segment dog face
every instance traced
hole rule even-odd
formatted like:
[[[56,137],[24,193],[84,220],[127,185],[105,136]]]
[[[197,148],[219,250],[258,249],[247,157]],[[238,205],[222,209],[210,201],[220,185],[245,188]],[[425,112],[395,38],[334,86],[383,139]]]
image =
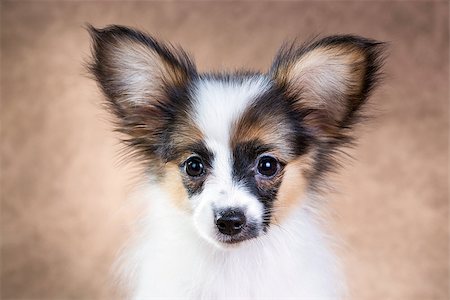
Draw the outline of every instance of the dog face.
[[[277,55],[271,68],[267,73],[199,74],[192,61],[184,51],[163,44],[143,33],[125,27],[111,26],[101,30],[89,28],[93,41],[93,61],[90,68],[106,97],[110,108],[117,118],[117,130],[125,134],[124,142],[142,159],[148,169],[157,175],[160,186],[167,191],[175,207],[190,214],[199,234],[216,245],[231,245],[257,237],[283,221],[309,190],[316,188],[323,174],[331,170],[334,163],[334,155],[339,148],[351,141],[350,129],[359,119],[361,109],[379,77],[382,43],[354,36],[333,36],[297,47],[294,45],[282,48]]]

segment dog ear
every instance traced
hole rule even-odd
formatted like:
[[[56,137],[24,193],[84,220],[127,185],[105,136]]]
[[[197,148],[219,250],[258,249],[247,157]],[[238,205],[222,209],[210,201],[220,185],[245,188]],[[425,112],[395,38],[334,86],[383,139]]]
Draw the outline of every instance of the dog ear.
[[[287,94],[292,101],[296,110],[303,111],[305,124],[322,137],[336,137],[336,135],[342,134],[341,129],[349,129],[358,119],[358,113],[361,107],[365,102],[380,76],[380,70],[383,60],[383,43],[355,36],[345,35],[341,36],[332,36],[297,47],[293,45],[283,47],[278,54],[269,73],[275,81]]]
[[[161,137],[167,124],[171,122],[174,114],[174,106],[170,99],[179,93],[197,73],[194,64],[184,51],[164,44],[139,31],[121,26],[109,26],[103,29],[97,29],[88,25],[88,30],[92,39],[92,60],[87,68],[97,81],[107,100],[108,107],[117,117],[117,131],[124,133],[128,136],[126,143],[150,154],[165,143]],[[183,105],[179,102],[178,107]]]
[[[99,30],[91,26],[87,27],[93,40],[92,52],[93,60],[90,66],[90,70],[97,80],[108,99],[123,108],[151,105],[160,100],[166,86],[180,86],[186,83],[195,72],[195,67],[191,60],[183,50],[164,45],[144,33],[126,27],[113,25]]]

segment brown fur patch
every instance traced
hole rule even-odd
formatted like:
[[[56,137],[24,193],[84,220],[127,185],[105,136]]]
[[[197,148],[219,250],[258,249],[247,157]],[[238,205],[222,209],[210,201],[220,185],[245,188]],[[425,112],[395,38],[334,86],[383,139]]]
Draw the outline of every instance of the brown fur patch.
[[[183,184],[182,177],[178,166],[174,163],[167,163],[165,167],[165,174],[161,185],[164,190],[168,193],[170,199],[175,206],[186,212],[190,212],[190,207],[188,201],[188,195],[185,188]]]
[[[285,219],[301,199],[307,189],[309,177],[313,167],[313,160],[311,154],[307,154],[296,159],[291,162],[285,167],[282,182],[278,191],[278,195],[273,207],[272,223],[277,224],[281,223],[283,219]]]
[[[233,149],[239,144],[257,140],[265,144],[273,146],[278,152],[274,155],[279,159],[286,162],[293,158],[292,153],[289,152],[290,146],[287,140],[289,133],[288,124],[282,121],[279,116],[273,114],[265,116],[255,116],[251,108],[244,113],[237,123],[231,136],[231,147]]]
[[[182,120],[178,121],[177,127],[173,133],[172,138],[172,142],[178,150],[184,152],[188,151],[190,146],[200,143],[204,140],[204,135],[198,127],[194,122],[194,121],[186,117]],[[186,153],[181,153],[184,154]],[[191,154],[193,153],[188,153]]]

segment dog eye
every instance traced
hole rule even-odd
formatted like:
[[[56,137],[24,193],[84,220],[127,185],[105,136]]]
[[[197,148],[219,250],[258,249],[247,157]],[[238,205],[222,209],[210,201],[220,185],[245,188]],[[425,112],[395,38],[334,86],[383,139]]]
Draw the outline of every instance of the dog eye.
[[[193,157],[192,157],[187,160],[185,166],[185,170],[188,175],[192,177],[198,177],[204,174],[205,170],[204,165],[200,157],[195,157],[197,156]]]
[[[269,177],[270,177],[276,174],[279,168],[279,164],[277,160],[274,158],[270,156],[264,156],[259,159],[257,166],[258,173],[259,173],[264,176]]]

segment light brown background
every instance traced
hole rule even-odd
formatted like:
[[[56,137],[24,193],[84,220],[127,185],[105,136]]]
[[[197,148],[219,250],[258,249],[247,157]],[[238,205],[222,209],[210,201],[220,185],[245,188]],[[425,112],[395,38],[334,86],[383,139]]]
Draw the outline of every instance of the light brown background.
[[[100,107],[100,96],[94,83],[85,77],[82,64],[89,54],[89,38],[82,26],[86,21],[98,26],[114,23],[135,26],[183,46],[193,53],[201,70],[243,67],[266,70],[276,50],[283,40],[296,37],[302,40],[317,34],[353,33],[390,42],[390,54],[386,65],[387,81],[372,99],[378,111],[377,119],[360,132],[360,145],[350,153],[357,159],[347,163],[339,178],[340,194],[330,194],[334,228],[346,243],[341,251],[345,260],[353,299],[369,300],[392,299],[448,299],[448,107],[449,59],[448,2],[221,2],[33,2],[10,1],[2,3],[1,60],[1,299],[110,299],[114,293],[108,283],[110,266],[118,250],[129,234],[128,224],[134,215],[125,198],[131,189],[134,173],[129,167],[118,164],[117,152],[120,148]]]

